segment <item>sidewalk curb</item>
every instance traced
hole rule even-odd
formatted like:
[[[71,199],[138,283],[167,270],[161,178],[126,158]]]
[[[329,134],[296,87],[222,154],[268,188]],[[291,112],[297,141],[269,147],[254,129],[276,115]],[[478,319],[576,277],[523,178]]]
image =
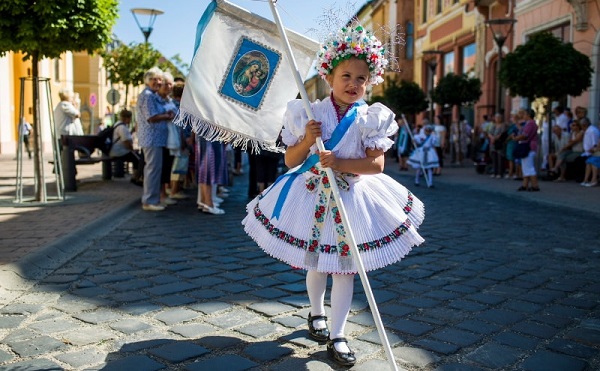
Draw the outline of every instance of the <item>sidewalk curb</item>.
[[[466,174],[452,174],[450,178],[444,176],[438,177],[434,177],[434,185],[465,188],[475,191],[487,192],[493,195],[497,195],[532,202],[542,206],[561,208],[581,212],[595,216],[600,215],[600,202],[595,199],[593,194],[594,190],[591,190],[592,194],[585,194],[585,190],[581,189],[581,191],[575,183],[561,184],[563,188],[558,188],[551,182],[539,181],[543,192],[517,192],[516,189],[521,183],[514,182],[511,180],[504,180],[488,181],[485,175],[478,174],[476,178],[465,173],[470,171],[468,167],[463,167],[459,169]],[[392,175],[409,189],[416,191],[420,188],[413,186],[414,173],[410,172],[401,172],[397,170],[394,164],[386,165],[386,173]]]
[[[0,290],[25,290],[33,285],[32,281],[42,280],[59,267],[83,251],[98,239],[108,234],[125,220],[140,212],[140,201],[136,199],[97,219],[93,222],[75,230],[53,242],[25,256],[16,262],[6,264],[0,267]],[[81,236],[87,236],[83,240]]]

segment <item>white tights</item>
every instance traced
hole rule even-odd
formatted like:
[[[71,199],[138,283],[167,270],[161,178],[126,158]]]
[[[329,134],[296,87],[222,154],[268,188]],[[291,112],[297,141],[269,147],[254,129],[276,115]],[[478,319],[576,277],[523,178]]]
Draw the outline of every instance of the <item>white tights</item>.
[[[420,168],[416,170],[415,179],[415,184],[419,184],[419,182],[421,174],[423,174],[425,178],[427,184],[429,185],[433,184],[432,168],[425,169],[425,173],[421,172],[424,170],[420,169]]]
[[[331,339],[344,337],[344,332],[351,305],[353,295],[354,279],[354,275],[350,274],[332,274],[331,305],[331,324],[330,335]],[[308,271],[306,278],[306,282],[308,295],[311,306],[311,316],[325,315],[325,310],[324,301],[328,274],[315,271]],[[335,346],[338,351],[346,353],[349,351],[346,343],[336,343]],[[318,329],[326,327],[325,321],[314,321],[313,326]]]

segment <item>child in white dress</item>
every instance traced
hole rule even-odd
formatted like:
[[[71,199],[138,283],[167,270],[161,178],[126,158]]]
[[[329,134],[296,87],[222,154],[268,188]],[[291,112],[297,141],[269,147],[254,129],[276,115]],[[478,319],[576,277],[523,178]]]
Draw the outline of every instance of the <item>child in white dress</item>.
[[[417,146],[408,159],[408,164],[416,170],[415,175],[415,185],[418,186],[421,174],[425,177],[426,181],[428,187],[433,187],[433,169],[438,168],[439,166],[439,159],[435,147],[435,140],[434,129],[432,125],[426,125],[423,134],[419,134],[415,136],[415,141]]]
[[[338,202],[331,193],[330,181],[336,181],[366,272],[400,261],[412,248],[425,240],[416,232],[424,217],[424,204],[409,191],[383,172],[384,166],[384,154],[394,143],[389,138],[397,129],[393,112],[379,102],[369,106],[362,100],[368,85],[381,82],[383,70],[387,63],[381,43],[361,26],[341,30],[326,41],[318,56],[319,72],[332,88],[330,97],[310,104],[315,120],[309,120],[301,100],[288,102],[281,139],[287,147],[285,161],[290,171],[247,205],[248,214],[243,221],[246,231],[264,251],[294,267],[307,270],[306,284],[311,308],[308,323],[310,337],[320,342],[327,342],[327,353],[339,364],[349,366],[356,362],[355,356],[348,346],[344,331],[353,295],[354,276],[357,269],[348,245],[348,239],[338,211]],[[324,301],[328,273],[332,275],[331,306],[331,331],[328,330]],[[325,144],[327,151],[319,152],[315,140],[320,136]],[[324,170],[328,166],[334,171],[336,179],[330,180]]]

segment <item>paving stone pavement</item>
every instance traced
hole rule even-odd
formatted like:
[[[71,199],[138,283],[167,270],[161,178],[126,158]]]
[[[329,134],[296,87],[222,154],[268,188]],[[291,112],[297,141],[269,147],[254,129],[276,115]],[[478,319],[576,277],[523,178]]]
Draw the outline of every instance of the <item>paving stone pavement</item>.
[[[245,182],[237,181],[223,207],[227,213],[221,217],[199,213],[190,198],[157,214],[136,209],[113,218],[112,227],[100,233],[79,236],[85,245],[76,255],[36,281],[12,278],[7,287],[14,295],[0,306],[0,370],[343,370],[327,358],[325,347],[308,339],[305,319],[309,311],[302,271],[295,270],[263,253],[243,231],[240,223],[247,200]],[[436,179],[436,188],[413,187],[410,175],[390,173],[410,188],[426,203],[426,220],[420,230],[427,241],[398,263],[368,274],[398,367],[402,370],[559,370],[600,370],[600,233],[598,214],[443,181],[444,176]],[[352,370],[385,370],[388,366],[358,276],[347,334],[359,360]]]

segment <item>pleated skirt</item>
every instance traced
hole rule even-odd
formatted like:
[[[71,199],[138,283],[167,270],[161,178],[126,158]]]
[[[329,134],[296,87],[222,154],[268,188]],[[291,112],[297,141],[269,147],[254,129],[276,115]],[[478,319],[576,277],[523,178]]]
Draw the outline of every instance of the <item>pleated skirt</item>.
[[[220,142],[214,142],[208,141],[201,137],[197,136],[195,153],[196,157],[195,161],[197,166],[197,179],[199,184],[211,184],[228,185],[228,165],[224,145]]]
[[[355,257],[351,256],[350,265],[338,247],[339,243],[337,230],[339,223],[335,220],[329,207],[320,228],[320,237],[315,251],[319,256],[314,260],[314,253],[309,253],[309,241],[314,240],[315,210],[318,199],[318,192],[309,190],[305,176],[300,175],[292,181],[278,218],[273,218],[273,213],[285,183],[285,179],[274,184],[250,202],[247,206],[247,215],[242,221],[245,231],[267,254],[288,264],[292,267],[329,273],[349,274],[358,272]],[[352,179],[348,190],[340,190],[340,197],[345,209],[365,270],[371,271],[399,261],[409,253],[414,246],[421,244],[424,240],[417,231],[424,218],[424,205],[413,193],[390,177],[384,174],[365,175]]]

